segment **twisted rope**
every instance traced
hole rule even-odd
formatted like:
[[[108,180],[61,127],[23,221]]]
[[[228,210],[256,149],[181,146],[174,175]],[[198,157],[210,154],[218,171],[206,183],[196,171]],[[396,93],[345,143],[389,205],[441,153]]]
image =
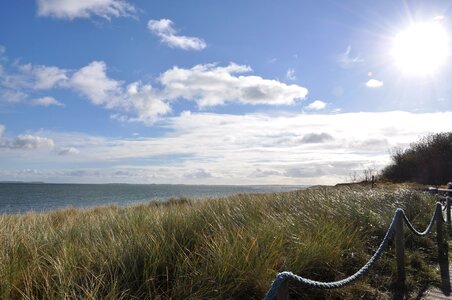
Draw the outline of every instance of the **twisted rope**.
[[[395,230],[395,226],[401,217],[407,225],[408,229],[416,235],[421,236],[427,235],[431,230],[433,226],[439,215],[441,216],[441,222],[445,222],[442,212],[442,206],[440,202],[437,202],[432,217],[428,226],[423,232],[417,231],[407,217],[403,209],[397,208],[391,222],[381,243],[376,251],[369,261],[360,269],[352,275],[342,280],[330,282],[324,282],[308,279],[286,271],[284,272],[278,273],[269,290],[263,300],[272,300],[275,296],[282,283],[287,280],[292,280],[304,285],[324,289],[340,288],[353,282],[367,273],[381,256],[387,246],[389,241],[393,235]],[[450,201],[449,196],[446,201]]]
[[[404,211],[398,207],[391,222],[383,239],[383,240],[374,254],[368,262],[360,269],[352,275],[344,279],[338,281],[328,282],[324,282],[312,280],[296,275],[291,272],[284,272],[278,273],[269,290],[263,300],[271,300],[275,297],[278,290],[282,283],[286,280],[292,280],[304,285],[325,289],[339,288],[351,283],[367,273],[370,269],[381,256],[387,246],[390,239],[393,235],[395,230],[395,227],[399,219],[399,218],[403,218]]]
[[[437,202],[435,206],[435,209],[429,224],[426,229],[422,232],[416,230],[412,224],[408,219],[404,211],[402,209],[402,212],[403,218],[409,230],[416,235],[420,236],[424,236],[428,234],[431,230],[438,214],[441,213],[442,216],[441,209],[441,204]]]

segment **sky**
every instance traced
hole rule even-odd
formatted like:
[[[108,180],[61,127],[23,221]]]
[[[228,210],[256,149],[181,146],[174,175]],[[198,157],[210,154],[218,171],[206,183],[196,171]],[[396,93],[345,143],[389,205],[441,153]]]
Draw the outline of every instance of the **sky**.
[[[332,184],[348,181],[365,170],[380,170],[389,163],[392,151],[405,148],[425,135],[452,130],[452,1],[297,1],[249,0],[245,1],[173,0],[36,0],[22,1],[6,0],[0,2],[0,181],[38,181],[64,183],[276,184],[299,185]]]

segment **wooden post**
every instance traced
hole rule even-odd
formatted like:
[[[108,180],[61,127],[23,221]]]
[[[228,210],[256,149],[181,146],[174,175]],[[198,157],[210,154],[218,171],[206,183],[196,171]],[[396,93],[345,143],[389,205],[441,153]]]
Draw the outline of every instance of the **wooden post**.
[[[448,236],[450,236],[452,235],[451,218],[451,197],[447,196],[446,199],[446,212],[447,230]]]
[[[279,288],[277,295],[277,300],[289,300],[288,280],[285,280],[281,285]]]
[[[448,259],[447,254],[448,256],[448,250],[446,245],[444,241],[443,226],[443,219],[441,205],[437,210],[437,217],[436,221],[437,225],[437,233],[438,255],[438,261],[440,268],[441,277],[448,276]]]
[[[399,213],[395,231],[396,256],[397,262],[397,284],[399,288],[404,289],[405,287],[405,282],[406,276],[405,271],[405,267],[404,244],[404,240],[403,223],[404,221],[401,213],[400,215]]]
[[[436,211],[436,212],[437,234],[437,238],[438,250],[440,249],[440,245],[444,244],[443,243],[443,222],[442,209],[438,209],[438,205]],[[440,208],[442,207],[440,206],[439,206]]]

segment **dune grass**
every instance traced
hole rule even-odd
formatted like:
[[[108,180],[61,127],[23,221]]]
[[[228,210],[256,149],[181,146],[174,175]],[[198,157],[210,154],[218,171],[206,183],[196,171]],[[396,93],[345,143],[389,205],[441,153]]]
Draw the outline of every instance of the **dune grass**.
[[[426,226],[435,202],[430,196],[400,188],[376,189],[355,186],[335,188],[318,188],[286,193],[255,195],[239,195],[223,199],[195,200],[179,199],[162,204],[154,203],[123,208],[105,207],[87,210],[67,209],[42,214],[0,215],[0,299],[262,299],[278,271],[287,270],[308,278],[320,280],[339,280],[355,272],[369,259],[382,239],[396,207],[403,207],[412,221],[420,227]],[[394,250],[392,246],[366,277],[347,287],[334,290],[320,290],[291,285],[291,293],[300,298],[352,298],[385,299],[390,297],[395,270]],[[437,272],[426,264],[435,260],[436,248],[432,238],[416,238],[406,233],[408,289],[414,294],[426,280],[438,280]]]

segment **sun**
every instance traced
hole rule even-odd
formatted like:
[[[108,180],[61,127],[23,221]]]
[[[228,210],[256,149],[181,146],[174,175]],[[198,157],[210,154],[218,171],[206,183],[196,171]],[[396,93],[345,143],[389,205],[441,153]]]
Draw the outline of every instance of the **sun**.
[[[423,23],[413,24],[408,28],[395,36],[393,43],[392,55],[397,66],[401,69],[403,73],[410,75],[430,75],[436,72],[440,67],[444,65],[448,58],[449,54],[449,38],[447,32],[438,21],[429,23]]]

